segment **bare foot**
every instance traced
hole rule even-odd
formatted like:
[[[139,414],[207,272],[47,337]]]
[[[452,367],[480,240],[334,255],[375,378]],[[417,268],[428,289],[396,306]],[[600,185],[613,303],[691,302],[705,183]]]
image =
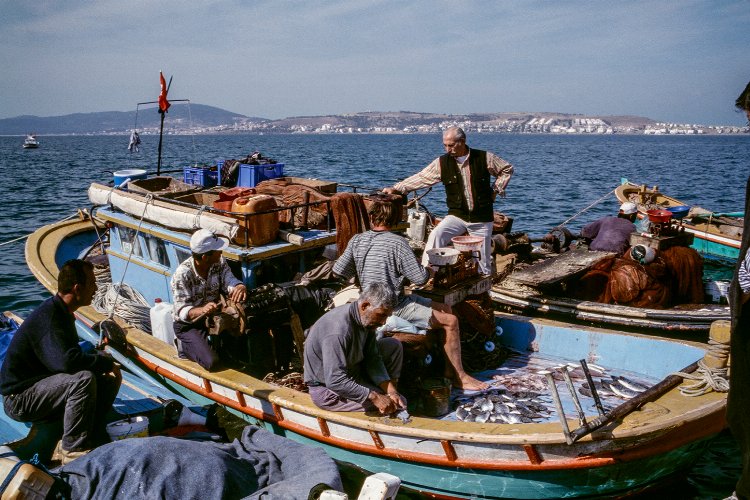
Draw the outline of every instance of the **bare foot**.
[[[472,377],[467,374],[467,375],[456,381],[453,383],[459,388],[465,390],[480,391],[488,389],[489,385]]]

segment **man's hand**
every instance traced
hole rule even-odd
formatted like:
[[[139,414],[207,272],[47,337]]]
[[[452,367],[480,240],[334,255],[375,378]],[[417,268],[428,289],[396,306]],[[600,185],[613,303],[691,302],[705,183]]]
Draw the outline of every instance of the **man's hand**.
[[[376,391],[370,391],[368,398],[375,406],[382,415],[390,415],[398,409],[392,398],[384,394],[382,394]]]
[[[208,302],[210,303],[205,304],[202,309],[202,315],[207,315],[212,314],[219,311],[219,305],[213,302]]]
[[[392,187],[385,187],[387,188],[383,188],[382,192],[386,194],[403,194],[399,191]]]
[[[193,322],[200,318],[207,316],[216,312],[219,310],[219,305],[213,302],[209,302],[201,307],[195,307],[191,309],[188,313],[188,318],[190,322]]]
[[[389,392],[387,395],[393,402],[396,406],[396,410],[405,409],[407,408],[407,402],[405,398],[400,393],[396,392]]]
[[[229,299],[236,302],[244,302],[247,295],[247,287],[243,284],[235,286],[229,295]]]

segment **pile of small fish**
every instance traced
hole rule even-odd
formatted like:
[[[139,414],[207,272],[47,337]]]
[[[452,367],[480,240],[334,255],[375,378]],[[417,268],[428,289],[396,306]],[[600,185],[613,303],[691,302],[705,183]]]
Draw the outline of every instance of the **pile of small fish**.
[[[463,399],[458,401],[455,414],[459,421],[483,423],[487,422],[512,424],[537,422],[549,418],[553,410],[548,406],[552,403],[549,397],[536,392],[513,392],[500,389],[496,389],[472,399]]]
[[[493,385],[502,385],[511,392],[527,392],[531,391],[536,392],[541,392],[547,390],[547,384],[544,377],[536,374],[531,374],[523,376],[503,374],[497,374],[492,376],[493,381]]]
[[[602,380],[593,382],[597,393],[600,397],[615,396],[624,399],[629,399],[648,389],[648,387],[635,381],[619,376],[611,376],[609,380]],[[578,390],[579,393],[585,396],[592,397],[591,389],[588,382],[584,382]]]
[[[593,395],[582,366],[574,363],[568,363],[538,370],[544,366],[537,360],[510,357],[508,365],[518,365],[501,368],[497,371],[510,370],[510,373],[498,373],[492,376],[491,388],[488,392],[469,398],[458,398],[455,403],[455,415],[458,420],[466,422],[513,424],[542,422],[557,414],[546,378],[550,374],[558,386],[566,379],[565,372],[569,375],[570,381],[580,394],[592,399]],[[598,396],[604,404],[604,410],[609,412],[617,399],[630,399],[650,388],[640,382],[625,377],[608,374],[605,368],[589,363],[587,367]],[[577,399],[577,395],[570,395]]]

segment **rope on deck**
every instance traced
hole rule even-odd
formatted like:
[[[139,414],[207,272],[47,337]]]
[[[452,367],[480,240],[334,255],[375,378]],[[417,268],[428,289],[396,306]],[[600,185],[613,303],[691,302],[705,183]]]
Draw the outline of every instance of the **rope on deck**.
[[[711,392],[729,392],[729,380],[727,379],[728,367],[718,368],[710,367],[705,364],[704,360],[699,360],[697,370],[691,374],[680,372],[673,373],[687,380],[695,381],[693,383],[684,385],[679,387],[680,392],[685,396],[699,396]],[[729,346],[709,339],[709,346],[708,351],[718,357],[726,358],[729,351]]]
[[[100,313],[107,314],[111,317],[117,315],[129,324],[134,326],[146,332],[151,332],[150,307],[144,296],[129,285],[122,283],[108,283],[98,290],[92,302],[92,306]]]

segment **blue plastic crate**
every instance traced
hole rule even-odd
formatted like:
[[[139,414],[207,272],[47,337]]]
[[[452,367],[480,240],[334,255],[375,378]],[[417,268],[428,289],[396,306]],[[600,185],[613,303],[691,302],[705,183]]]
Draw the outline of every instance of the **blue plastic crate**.
[[[237,186],[246,187],[254,187],[259,183],[265,180],[283,177],[284,164],[280,163],[275,164],[268,164],[258,165],[240,164],[240,168]]]
[[[213,171],[208,168],[196,167],[184,167],[184,182],[188,184],[199,185],[206,187],[213,187],[217,185],[218,181],[218,171]]]

